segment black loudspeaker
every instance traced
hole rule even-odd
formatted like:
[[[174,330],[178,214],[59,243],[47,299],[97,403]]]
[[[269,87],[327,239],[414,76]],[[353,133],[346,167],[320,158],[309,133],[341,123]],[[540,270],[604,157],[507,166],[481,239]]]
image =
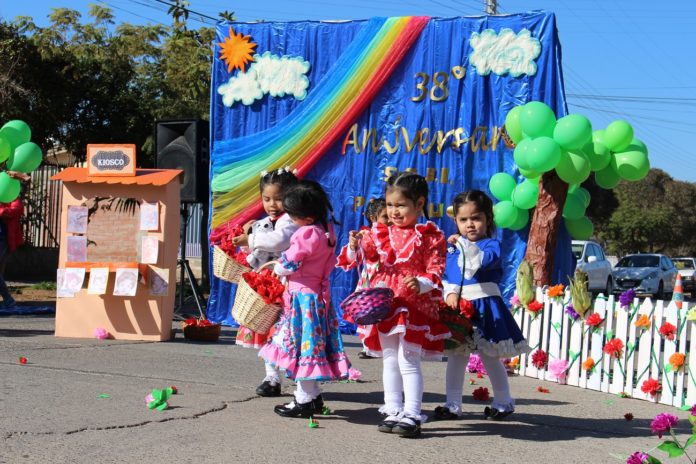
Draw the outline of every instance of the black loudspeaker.
[[[184,179],[181,185],[181,203],[208,203],[209,144],[208,140],[209,128],[208,121],[192,119],[182,119],[180,120],[165,120],[156,122],[156,168],[175,169],[182,169],[184,173]]]

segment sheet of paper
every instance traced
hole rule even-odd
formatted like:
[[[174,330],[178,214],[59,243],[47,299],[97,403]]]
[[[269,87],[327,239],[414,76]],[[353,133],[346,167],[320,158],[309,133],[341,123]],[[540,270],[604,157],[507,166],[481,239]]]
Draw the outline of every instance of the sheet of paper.
[[[149,280],[150,284],[149,291],[150,295],[155,296],[165,296],[168,294],[169,278],[169,269],[164,269],[151,266],[149,272]]]
[[[65,289],[64,284],[65,269],[59,268],[57,271],[57,292],[56,294],[57,298],[65,298],[74,297],[74,293],[69,291]]]
[[[130,268],[116,268],[116,274],[113,295],[120,296],[135,296],[138,282],[138,270]]]
[[[64,273],[63,284],[63,288],[67,291],[73,294],[79,292],[82,288],[84,282],[85,272],[85,268],[66,268]]]
[[[159,203],[153,203],[143,202],[140,207],[140,230],[147,231],[155,231],[159,230]]]
[[[85,236],[67,236],[67,262],[86,262],[87,251],[86,249],[87,245],[87,240]]]
[[[83,234],[87,233],[88,217],[88,208],[85,206],[68,206],[67,215],[67,227],[66,232],[71,233]]]
[[[158,258],[159,242],[158,238],[153,236],[143,236],[141,242],[141,263],[150,264],[156,264]]]
[[[93,268],[90,270],[90,274],[88,286],[88,294],[95,294],[100,295],[105,294],[108,282],[109,274],[109,268],[106,267],[102,268]]]

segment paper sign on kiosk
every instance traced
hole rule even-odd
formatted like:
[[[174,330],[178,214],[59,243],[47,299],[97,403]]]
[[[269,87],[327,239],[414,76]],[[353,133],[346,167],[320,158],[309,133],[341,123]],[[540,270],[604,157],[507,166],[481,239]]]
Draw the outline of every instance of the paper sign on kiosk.
[[[87,158],[88,172],[89,176],[136,176],[136,148],[134,144],[87,144]]]

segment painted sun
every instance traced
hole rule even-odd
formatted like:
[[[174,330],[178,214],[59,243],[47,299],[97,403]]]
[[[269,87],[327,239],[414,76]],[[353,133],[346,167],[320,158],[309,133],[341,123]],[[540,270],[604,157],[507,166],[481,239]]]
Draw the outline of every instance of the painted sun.
[[[221,47],[220,58],[227,64],[228,72],[232,72],[232,70],[236,68],[243,72],[248,64],[254,60],[253,55],[257,44],[250,41],[251,35],[243,36],[242,33],[236,34],[230,26],[229,31],[229,36],[225,38],[223,42],[217,43]]]

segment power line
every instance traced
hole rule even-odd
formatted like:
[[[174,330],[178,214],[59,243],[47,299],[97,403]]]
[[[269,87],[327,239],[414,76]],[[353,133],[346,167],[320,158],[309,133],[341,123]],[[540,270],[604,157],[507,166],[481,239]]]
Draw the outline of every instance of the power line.
[[[200,16],[200,17],[209,19],[217,23],[219,19],[208,15],[203,13],[198,12],[186,7],[180,6],[174,3],[169,2],[164,0],[151,0],[153,1],[167,5],[171,7],[175,7],[184,11],[190,13]]]

